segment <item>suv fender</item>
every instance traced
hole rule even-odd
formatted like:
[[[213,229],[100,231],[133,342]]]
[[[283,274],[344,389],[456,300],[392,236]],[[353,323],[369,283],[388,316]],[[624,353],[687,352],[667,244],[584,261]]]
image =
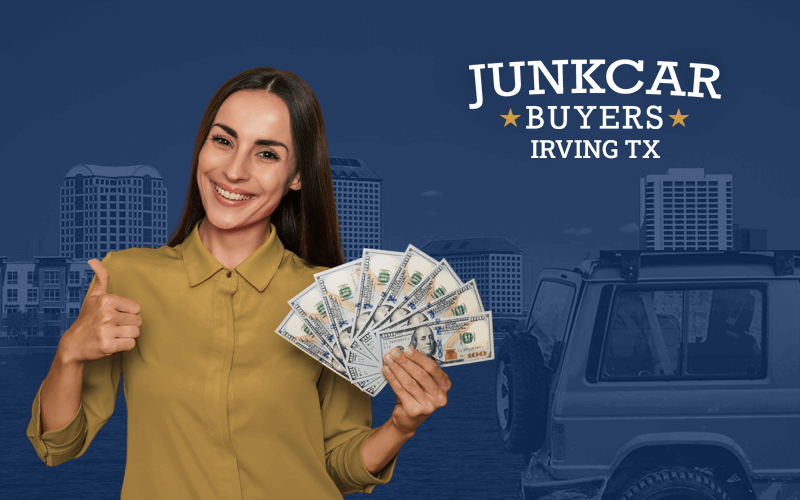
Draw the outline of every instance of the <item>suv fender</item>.
[[[607,474],[609,479],[603,498],[616,500],[623,490],[629,487],[635,478],[659,468],[676,466],[681,467],[697,468],[717,480],[732,499],[753,498],[751,478],[751,464],[747,463],[743,450],[727,436],[713,433],[698,433],[676,432],[644,435],[630,441],[619,450]]]
[[[647,448],[660,447],[697,447],[710,448],[715,447],[726,451],[734,457],[742,468],[748,474],[752,474],[751,464],[747,461],[745,452],[734,440],[722,434],[707,432],[669,432],[665,433],[654,433],[642,435],[630,440],[621,447],[611,465],[610,471],[616,470],[624,460],[633,453]]]

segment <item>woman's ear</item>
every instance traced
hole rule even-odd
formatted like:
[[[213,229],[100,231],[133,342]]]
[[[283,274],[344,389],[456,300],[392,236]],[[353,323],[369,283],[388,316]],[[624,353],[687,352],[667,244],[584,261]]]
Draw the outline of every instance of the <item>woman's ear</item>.
[[[300,175],[299,170],[295,175],[290,185],[289,184],[289,189],[294,190],[301,190],[301,186]]]

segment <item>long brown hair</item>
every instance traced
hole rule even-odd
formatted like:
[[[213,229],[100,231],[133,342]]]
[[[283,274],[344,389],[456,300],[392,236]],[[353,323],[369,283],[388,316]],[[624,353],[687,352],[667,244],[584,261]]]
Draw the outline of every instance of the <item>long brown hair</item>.
[[[299,76],[287,71],[279,71],[269,66],[246,71],[230,79],[215,93],[204,114],[195,144],[188,192],[181,220],[171,237],[168,246],[173,247],[182,243],[205,214],[197,182],[198,159],[219,109],[224,101],[235,92],[243,90],[265,90],[281,98],[289,109],[294,152],[301,183],[301,190],[290,190],[282,199],[270,218],[283,245],[311,265],[334,267],[343,263],[338,223],[323,118],[319,104],[312,90]]]

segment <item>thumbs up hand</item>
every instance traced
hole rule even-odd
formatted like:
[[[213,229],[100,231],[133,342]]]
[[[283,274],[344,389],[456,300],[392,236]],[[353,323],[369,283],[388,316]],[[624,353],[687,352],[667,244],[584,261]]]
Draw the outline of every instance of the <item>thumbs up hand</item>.
[[[87,262],[95,273],[95,283],[91,291],[87,296],[78,317],[73,324],[64,334],[58,345],[64,360],[69,362],[86,363],[107,357],[117,352],[130,350],[134,348],[143,322],[139,314],[142,309],[141,304],[134,300],[107,293],[109,278],[109,273],[105,266],[98,259],[92,259]]]

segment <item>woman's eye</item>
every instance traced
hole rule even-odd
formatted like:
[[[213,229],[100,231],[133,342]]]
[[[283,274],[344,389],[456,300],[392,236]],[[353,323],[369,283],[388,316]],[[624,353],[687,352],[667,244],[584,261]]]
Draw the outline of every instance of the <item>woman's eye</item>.
[[[263,151],[256,154],[263,157],[264,158],[277,160],[280,159],[274,152],[270,151]]]
[[[211,139],[220,144],[225,146],[229,146],[231,145],[229,141],[225,138],[223,137],[218,135],[214,135]]]

